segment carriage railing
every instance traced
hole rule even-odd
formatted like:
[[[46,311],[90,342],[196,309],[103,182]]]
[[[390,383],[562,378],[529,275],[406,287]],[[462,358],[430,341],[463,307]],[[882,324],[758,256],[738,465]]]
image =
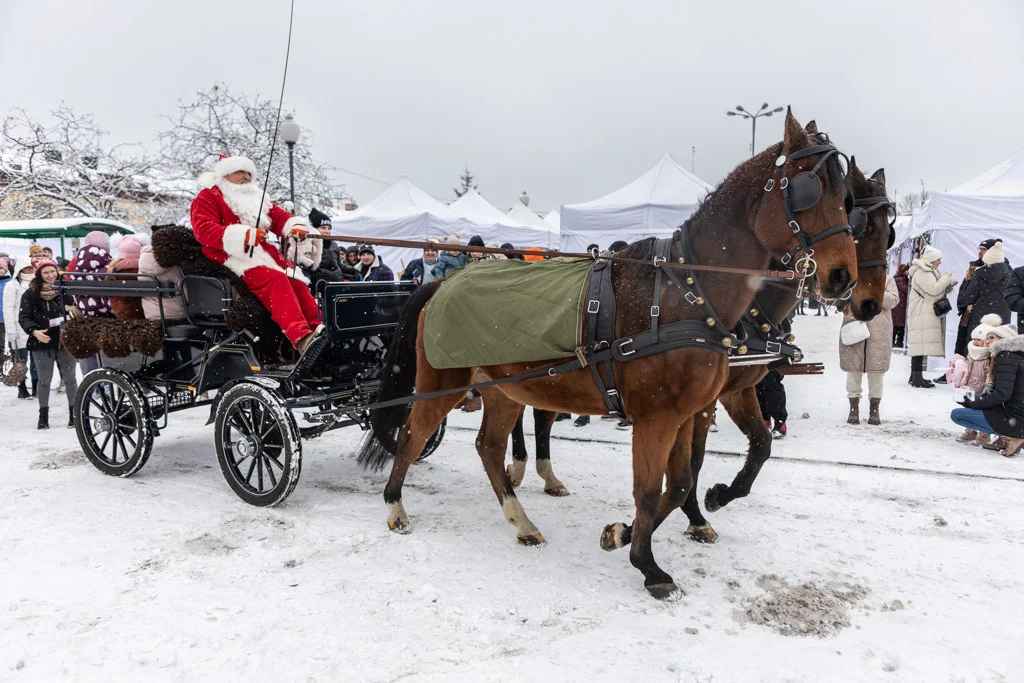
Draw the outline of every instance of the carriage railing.
[[[89,274],[66,272],[61,275],[54,287],[60,295],[79,296],[122,297],[138,298],[155,297],[158,303],[162,333],[167,336],[166,322],[163,305],[163,299],[181,296],[181,288],[170,283],[160,281],[155,275],[139,273],[109,273],[92,275],[92,277],[103,277],[98,280],[86,280]]]

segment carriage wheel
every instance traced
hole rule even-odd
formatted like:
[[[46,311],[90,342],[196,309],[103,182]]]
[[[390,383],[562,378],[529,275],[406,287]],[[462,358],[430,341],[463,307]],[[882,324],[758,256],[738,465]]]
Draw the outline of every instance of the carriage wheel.
[[[428,440],[425,445],[422,453],[416,461],[422,461],[428,457],[440,446],[446,431],[447,418],[445,418],[435,432]]]
[[[219,400],[215,424],[216,444],[218,459],[224,476],[233,490],[243,501],[256,506],[274,506],[284,501],[297,484],[301,469],[301,443],[298,429],[290,412],[285,408],[277,394],[261,386],[249,383],[240,383],[228,389]]]
[[[141,469],[150,456],[154,439],[148,405],[138,384],[124,373],[107,369],[99,369],[87,374],[78,389],[74,409],[77,437],[86,456],[97,469],[109,475],[123,477],[131,476]]]

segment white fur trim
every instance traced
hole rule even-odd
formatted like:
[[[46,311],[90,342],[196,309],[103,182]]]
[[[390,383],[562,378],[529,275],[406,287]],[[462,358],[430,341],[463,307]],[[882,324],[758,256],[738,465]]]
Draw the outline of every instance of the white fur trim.
[[[250,249],[251,254],[245,250],[246,237],[255,229],[245,225],[235,224],[226,227],[222,239],[222,250],[229,256],[223,264],[241,277],[249,269],[261,266],[284,272],[283,270],[268,252],[260,245]]]
[[[254,163],[248,158],[241,156],[232,156],[219,160],[216,164],[213,172],[218,179],[226,176],[237,171],[248,171],[254,178],[256,174],[256,168]]]
[[[294,215],[293,217],[287,220],[282,229],[282,237],[287,237],[292,234],[293,229],[300,227],[308,232],[311,230],[307,220]]]
[[[211,172],[203,172],[198,177],[197,181],[201,187],[208,189],[213,188],[217,183],[218,179],[215,173]]]

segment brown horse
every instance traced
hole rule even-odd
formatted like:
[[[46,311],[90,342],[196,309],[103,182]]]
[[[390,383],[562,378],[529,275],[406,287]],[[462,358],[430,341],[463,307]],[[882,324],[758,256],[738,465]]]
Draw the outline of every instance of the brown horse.
[[[833,147],[819,147],[788,111],[783,142],[742,163],[710,194],[671,242],[669,260],[679,263],[689,242],[690,263],[764,270],[771,257],[813,257],[820,287],[824,295],[840,298],[857,282],[856,248],[846,226],[846,179]],[[633,466],[636,515],[632,529],[631,563],[643,573],[647,590],[658,599],[673,596],[679,592],[671,577],[655,563],[650,540],[656,524],[685,501],[692,483],[689,460],[693,415],[717,397],[728,375],[728,356],[716,351],[696,347],[676,349],[613,365],[618,392],[633,423]],[[544,540],[521,506],[503,467],[509,435],[524,405],[579,414],[606,414],[606,400],[593,381],[588,368],[484,389],[484,419],[475,445],[507,521],[516,527],[519,541],[529,546]],[[390,529],[407,533],[411,527],[401,499],[405,475],[440,422],[462,397],[458,393],[372,412],[373,438],[365,443],[359,458],[366,467],[383,467],[395,445],[394,465],[384,492]],[[424,317],[437,283],[418,289],[407,304],[391,346],[380,398],[385,401],[410,395],[457,389],[470,383],[476,373],[492,379],[509,377],[548,366],[540,362],[438,370],[428,365],[423,344]],[[650,330],[656,268],[647,265],[620,263],[613,272],[612,285],[617,308],[614,337],[621,339]],[[734,327],[757,288],[756,278],[717,272],[700,274],[700,284],[721,325]],[[702,319],[705,313],[678,293],[669,282],[659,292],[661,324]],[[630,245],[620,256],[655,263],[656,240],[648,239]],[[607,526],[602,536],[602,547],[616,547],[616,536],[625,524]],[[661,490],[667,472],[669,488]]]

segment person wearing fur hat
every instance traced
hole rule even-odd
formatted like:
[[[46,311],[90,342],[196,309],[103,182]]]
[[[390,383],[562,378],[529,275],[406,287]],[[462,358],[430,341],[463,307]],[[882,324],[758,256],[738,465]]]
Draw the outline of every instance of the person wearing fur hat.
[[[60,331],[65,319],[65,311],[70,310],[74,307],[70,297],[61,297],[53,287],[58,275],[56,264],[48,259],[38,263],[35,268],[35,277],[22,299],[19,312],[19,325],[29,336],[27,345],[38,367],[39,383],[39,412],[38,429],[49,429],[48,414],[50,387],[56,365],[65,382],[69,411],[68,427],[74,427],[73,408],[77,389],[76,362],[60,344]]]
[[[467,256],[464,252],[448,250],[444,250],[438,257],[437,262],[433,269],[434,279],[440,279],[444,277],[451,271],[465,266],[470,262]],[[448,235],[444,241],[446,245],[457,245],[461,244],[459,237],[456,235]]]
[[[3,289],[2,304],[3,318],[5,322],[5,334],[4,343],[9,347],[14,347],[14,353],[23,361],[29,362],[31,354],[28,349],[29,334],[19,326],[19,316],[21,301],[36,276],[28,255],[17,255],[9,258],[9,268],[12,276]],[[30,364],[31,394],[24,380],[18,385],[18,399],[27,399],[37,396],[38,371],[34,358]]]
[[[1009,457],[1016,455],[1024,444],[1024,335],[1017,335],[1015,329],[1006,324],[989,328],[986,338],[992,340],[988,345],[991,361],[990,380],[979,397],[966,397],[959,402],[962,408],[954,409],[950,416],[953,422],[965,428],[988,434],[999,435],[997,439],[984,447],[993,450],[1000,450],[1003,455]]]
[[[907,332],[909,343],[908,354],[911,358],[911,374],[909,382],[912,386],[920,388],[931,388],[935,385],[923,377],[927,356],[945,357],[945,319],[935,314],[933,306],[935,302],[945,297],[958,282],[949,271],[940,274],[939,268],[942,260],[942,252],[928,244],[922,251],[918,258],[913,260],[909,273],[911,282],[908,306]]]
[[[309,233],[306,219],[294,216],[272,202],[254,181],[256,169],[252,161],[244,157],[222,156],[212,171],[201,175],[199,181],[203,188],[192,202],[190,213],[193,231],[206,257],[238,274],[254,296],[264,305],[291,343],[303,354],[321,328],[319,307],[309,290],[305,276],[293,265],[287,262],[276,247],[266,240],[269,231],[282,240],[291,237],[301,240]]]
[[[391,269],[383,263],[371,245],[361,245],[358,250],[360,261],[357,267],[362,281],[394,281],[394,275]]]
[[[135,236],[127,235],[121,239],[117,249],[117,258],[112,261],[108,267],[109,273],[125,274],[138,273],[142,244]],[[110,297],[108,302],[115,317],[125,319],[144,319],[145,315],[142,304],[142,299],[138,297]],[[125,278],[107,278],[111,280],[125,281]]]
[[[1010,279],[1011,269],[1004,258],[1002,241],[994,241],[987,249],[981,250],[981,265],[975,267],[972,275],[960,288],[957,298],[957,310],[960,315],[957,346],[954,351],[964,356],[970,332],[980,324],[982,317],[988,314],[996,314],[1003,320],[1010,320],[1010,310],[1005,300],[1005,291]]]

